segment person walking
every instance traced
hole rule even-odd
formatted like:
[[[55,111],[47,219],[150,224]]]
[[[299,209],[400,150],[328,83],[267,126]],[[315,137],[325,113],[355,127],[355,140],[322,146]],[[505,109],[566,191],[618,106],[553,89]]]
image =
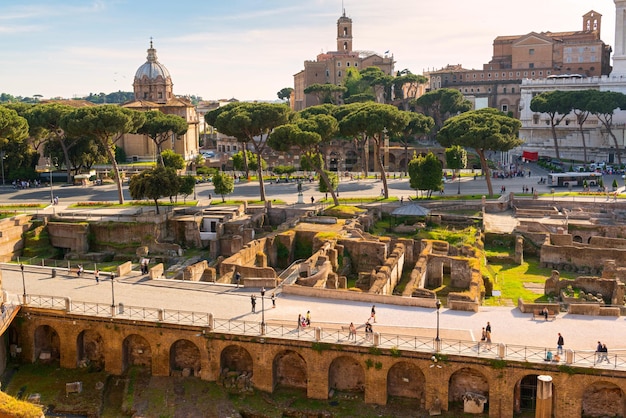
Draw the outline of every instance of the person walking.
[[[356,329],[352,321],[349,326],[349,339],[352,340],[356,341]]]
[[[99,284],[99,271],[97,268],[94,273],[94,277],[96,281],[97,284]]]
[[[601,358],[600,362],[604,361],[605,359],[607,363],[610,364],[610,362],[608,358],[608,349],[606,345],[607,344],[602,344],[601,354]]]
[[[602,351],[603,353],[603,347],[601,342],[599,341],[598,341],[596,349],[596,353],[597,359],[596,364],[601,362],[603,358]]]
[[[310,321],[311,317],[309,309],[306,314],[306,325],[309,326],[311,325],[311,319]]]
[[[252,313],[255,313],[256,301],[256,297],[255,295],[251,295],[251,303]]]
[[[559,334],[558,332],[557,347],[557,354],[563,354],[563,351],[564,339],[560,332]]]
[[[238,272],[236,272],[235,275],[236,287],[239,288],[241,278],[241,274]]]
[[[371,319],[372,319],[375,324],[376,322],[376,314],[375,305],[372,305],[371,312]]]
[[[272,308],[276,308],[275,294],[274,291],[271,295]]]
[[[300,314],[298,314],[297,327],[298,331],[299,330],[302,324],[302,315]]]

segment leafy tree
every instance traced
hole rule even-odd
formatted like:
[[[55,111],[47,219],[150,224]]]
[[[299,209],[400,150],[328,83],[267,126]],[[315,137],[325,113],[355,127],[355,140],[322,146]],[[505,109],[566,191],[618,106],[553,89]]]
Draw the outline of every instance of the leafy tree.
[[[367,80],[363,79],[361,73],[355,68],[350,68],[346,70],[346,76],[344,79],[344,85],[347,89],[343,94],[343,100],[345,104],[360,102],[375,101],[376,97],[375,98],[374,90]]]
[[[122,182],[114,150],[115,145],[125,134],[136,133],[145,121],[145,115],[141,112],[124,108],[114,105],[103,105],[99,106],[78,108],[69,113],[63,115],[60,122],[60,126],[68,136],[77,137],[83,136],[92,137],[99,141],[104,149],[113,167],[113,171],[118,191],[119,204],[124,202]]]
[[[258,162],[262,160],[262,154],[266,146],[267,139],[275,127],[285,124],[289,119],[291,112],[288,106],[283,104],[238,102],[230,104],[207,113],[204,118],[210,125],[215,127],[224,134],[235,137],[238,141],[252,144],[256,153]],[[260,200],[266,200],[262,171],[262,163],[257,168],[260,193]]]
[[[277,92],[277,97],[281,100],[289,101],[290,99],[291,94],[294,90],[294,89],[290,87],[286,87]]]
[[[214,192],[222,197],[222,202],[226,202],[224,196],[233,193],[234,189],[234,179],[229,175],[222,172],[218,172],[213,175],[212,182],[214,186]]]
[[[410,101],[414,99],[418,92],[419,85],[428,83],[428,78],[422,75],[412,74],[409,70],[405,69],[405,70],[398,72],[397,76],[392,80],[393,90],[393,103],[401,109],[408,111],[410,110]]]
[[[493,190],[485,151],[507,151],[524,143],[518,137],[521,121],[505,115],[493,108],[486,108],[475,111],[470,111],[448,119],[437,135],[437,140],[442,146],[447,147],[454,145],[459,145],[466,148],[474,148],[479,157],[482,169],[488,186],[489,196],[493,196]]]
[[[304,89],[304,94],[312,94],[316,96],[318,100],[318,104],[336,104],[338,96],[346,91],[346,87],[328,83],[324,84],[314,83]]]
[[[25,140],[28,136],[29,127],[26,119],[19,115],[16,111],[5,106],[0,106],[0,151],[5,152],[6,160],[3,162],[4,168],[7,172],[16,171],[22,168],[28,168],[23,166],[23,162],[30,163],[28,159],[27,145]],[[3,178],[5,173],[1,173]],[[33,171],[31,166],[30,172]]]
[[[446,119],[458,113],[469,111],[472,107],[471,102],[464,98],[461,92],[455,89],[441,88],[427,93],[415,99],[409,101],[409,105],[427,116],[431,116],[434,120],[434,129],[430,132],[434,136],[443,125]]]
[[[76,162],[76,155],[72,155],[72,150],[84,136],[67,136],[60,125],[62,117],[71,112],[74,108],[69,106],[57,103],[35,105],[26,111],[25,116],[29,123],[30,133],[31,137],[46,141],[54,141],[62,152],[61,157],[65,164],[67,175],[67,183],[72,183],[72,170],[75,166],[72,161]],[[52,147],[47,149],[51,151]]]
[[[71,138],[66,138],[73,143],[72,147],[67,150],[67,156],[69,159],[70,169],[71,173],[75,175],[80,173],[83,169],[88,170],[97,162],[105,163],[106,159],[105,154],[101,148],[100,143],[95,141],[91,138],[86,137],[82,137],[77,139]],[[48,156],[54,160],[59,161],[63,161],[65,157],[65,153],[61,145],[61,141],[48,141],[44,147],[44,155]]]
[[[338,122],[332,115],[335,106],[329,105],[322,105],[310,107],[298,113],[291,123],[280,126],[273,131],[268,140],[269,147],[278,151],[289,152],[295,147],[301,156],[301,168],[314,170],[320,175],[320,183],[325,183],[324,192],[330,192],[334,202],[338,206],[338,200],[335,194],[336,186],[332,186],[326,170],[324,170],[324,161],[320,151],[320,147],[331,140],[338,131]]]
[[[587,109],[595,116],[599,119],[613,140],[619,165],[622,165],[621,150],[616,137],[612,130],[614,110],[619,109],[626,109],[626,97],[623,93],[610,91],[597,91],[593,90],[587,103]]]
[[[182,170],[185,166],[185,161],[183,156],[170,149],[167,149],[160,153],[160,158],[164,167],[169,167],[175,170]]]
[[[409,165],[410,187],[419,192],[419,190],[427,190],[427,198],[431,198],[433,190],[439,191],[443,189],[443,185],[442,178],[443,174],[441,162],[437,158],[431,151],[425,156],[416,156],[415,153]]]
[[[177,115],[167,114],[157,110],[145,111],[146,120],[142,127],[138,129],[137,133],[147,135],[155,143],[157,154],[159,155],[161,165],[165,165],[162,157],[163,148],[163,144],[172,139],[173,136],[181,136],[186,134],[188,130],[188,124],[185,119]]]
[[[561,122],[572,110],[572,104],[564,91],[557,90],[540,93],[531,99],[530,108],[533,112],[539,112],[548,114],[555,148],[555,155],[557,159],[560,159],[560,154],[557,135],[556,128]]]
[[[458,194],[460,194],[460,185],[461,181],[460,170],[465,168],[467,164],[467,154],[466,150],[462,147],[458,145],[453,145],[452,147],[446,148],[445,152],[446,162],[447,167],[457,171],[458,181]]]
[[[158,166],[151,170],[146,170],[138,174],[131,177],[129,184],[129,191],[132,198],[137,200],[142,199],[150,199],[154,201],[157,215],[159,211],[158,199],[167,196],[173,196],[178,193],[180,186],[179,178],[173,169],[169,167]]]
[[[409,121],[402,131],[395,138],[404,146],[405,154],[405,174],[407,174],[408,164],[409,160],[408,149],[410,142],[414,140],[417,135],[427,134],[433,128],[434,122],[432,118],[418,113],[409,112]]]
[[[244,161],[247,161],[248,167],[250,170],[257,171],[258,169],[258,159],[257,155],[248,150],[245,151],[247,158],[243,158],[243,151],[240,151],[232,155],[233,165],[234,169],[238,171],[245,171],[245,166]],[[261,167],[264,171],[267,167],[267,162],[263,159],[261,159]]]
[[[179,177],[179,185],[178,194],[182,194],[184,198],[184,202],[186,202],[186,198],[193,193],[195,188],[196,180],[194,176],[189,176],[185,176]]]
[[[385,198],[389,198],[389,194],[385,168],[383,164],[383,156],[381,151],[384,144],[384,139],[385,135],[393,136],[397,135],[404,130],[409,121],[409,112],[400,111],[395,106],[377,103],[365,103],[360,107],[349,113],[339,120],[339,126],[341,133],[345,136],[358,137],[356,136],[363,135],[373,141],[375,161],[377,161],[383,185],[384,194]]]
[[[379,102],[381,97],[385,103],[390,103],[392,99],[392,85],[393,77],[385,73],[378,67],[371,66],[362,70],[361,73],[362,79],[370,85],[374,92],[375,101]]]

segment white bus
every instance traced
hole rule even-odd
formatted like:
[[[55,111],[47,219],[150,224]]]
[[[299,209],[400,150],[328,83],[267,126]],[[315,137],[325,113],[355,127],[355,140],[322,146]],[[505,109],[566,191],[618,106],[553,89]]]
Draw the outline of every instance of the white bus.
[[[563,173],[552,173],[548,175],[548,183],[553,186],[558,187],[583,186],[585,181],[589,187],[593,187],[598,186],[602,177],[602,173],[594,172],[567,172]]]

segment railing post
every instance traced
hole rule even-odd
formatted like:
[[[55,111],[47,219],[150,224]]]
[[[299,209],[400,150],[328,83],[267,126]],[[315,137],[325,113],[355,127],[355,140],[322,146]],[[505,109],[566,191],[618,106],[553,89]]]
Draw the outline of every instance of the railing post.
[[[498,346],[498,354],[499,358],[504,359],[506,354],[506,346],[504,343],[500,343]]]
[[[209,331],[213,331],[214,327],[214,317],[212,313],[209,313],[208,316],[208,327]]]
[[[111,305],[110,307],[110,311],[111,317],[115,317],[116,315],[116,311],[117,307],[115,305]]]
[[[315,341],[318,342],[321,340],[321,329],[322,328],[318,327],[316,328],[315,329]]]
[[[162,322],[164,319],[164,309],[160,308],[159,310],[158,308],[158,321]]]
[[[72,309],[71,297],[65,297],[65,307],[66,313],[70,313]]]
[[[373,346],[377,347],[378,346],[380,345],[380,333],[378,332],[374,332],[373,335]]]
[[[571,349],[567,349],[565,353],[565,360],[566,364],[570,365],[573,364],[574,360],[574,351]]]

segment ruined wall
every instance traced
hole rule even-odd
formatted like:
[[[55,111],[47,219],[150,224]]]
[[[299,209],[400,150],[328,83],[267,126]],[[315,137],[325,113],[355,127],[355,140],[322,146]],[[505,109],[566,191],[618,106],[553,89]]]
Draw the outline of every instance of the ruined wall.
[[[234,274],[235,271],[239,271],[243,277],[262,278],[276,278],[276,271],[270,267],[256,265],[257,259],[257,254],[261,253],[264,254],[266,250],[267,238],[262,238],[250,242],[235,254],[223,260],[219,265],[220,277]]]
[[[98,238],[102,239],[102,235],[97,233],[100,229],[91,229],[90,224],[82,222],[76,223],[48,222],[47,226],[50,239],[51,245],[58,248],[64,248],[80,254],[86,253],[90,251],[88,235],[93,233],[94,239],[97,243]],[[122,229],[117,227],[109,230],[114,236],[116,231],[120,229],[120,244],[125,242],[123,238],[128,237]],[[138,245],[131,245],[132,251]]]
[[[14,257],[20,255],[22,250],[24,247],[23,235],[30,227],[30,222],[33,216],[27,215],[17,215],[13,217],[0,220],[0,262],[6,262],[11,261]]]

